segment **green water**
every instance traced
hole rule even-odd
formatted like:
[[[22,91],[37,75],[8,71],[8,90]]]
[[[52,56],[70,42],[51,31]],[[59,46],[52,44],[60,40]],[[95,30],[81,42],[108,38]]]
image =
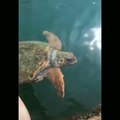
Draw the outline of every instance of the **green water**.
[[[74,53],[78,59],[78,63],[70,67],[62,68],[62,71],[64,75],[65,85],[65,98],[63,99],[58,96],[55,90],[48,80],[46,79],[41,82],[27,85],[20,85],[20,95],[22,99],[26,105],[30,113],[32,120],[50,120],[55,119],[55,120],[59,117],[66,116],[74,114],[81,113],[81,114],[90,110],[95,106],[101,102],[101,50],[100,46],[101,42],[100,34],[101,26],[101,0],[19,0],[19,40],[33,40],[37,39],[42,41],[46,41],[43,35],[42,36],[42,31],[47,30],[52,32],[56,34],[61,39],[63,46],[63,51],[70,51]]]

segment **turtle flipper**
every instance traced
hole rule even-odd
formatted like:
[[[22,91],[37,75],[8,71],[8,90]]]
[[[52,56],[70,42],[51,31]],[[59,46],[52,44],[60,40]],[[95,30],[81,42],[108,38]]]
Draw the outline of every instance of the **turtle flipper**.
[[[57,50],[61,50],[62,48],[62,44],[60,40],[56,35],[52,33],[47,31],[43,31],[43,35],[47,38],[49,45]]]
[[[61,68],[49,68],[46,72],[45,76],[46,76],[57,90],[58,91],[58,95],[62,97],[64,97],[64,81],[63,77],[64,77],[60,69]]]
[[[31,79],[31,80],[35,79],[36,75],[44,68],[47,66],[48,62],[49,61],[45,61],[40,64],[39,65],[37,69],[35,70]]]

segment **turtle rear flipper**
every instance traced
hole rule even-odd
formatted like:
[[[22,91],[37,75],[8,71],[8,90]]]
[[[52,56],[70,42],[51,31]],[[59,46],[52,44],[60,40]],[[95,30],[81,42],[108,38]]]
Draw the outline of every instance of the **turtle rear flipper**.
[[[39,64],[38,68],[34,71],[32,78],[29,78],[33,80],[34,78],[35,80],[35,78],[39,72],[43,70],[43,68],[44,70],[47,65],[48,65],[48,61],[44,61],[40,64]]]
[[[45,76],[46,76],[57,90],[58,91],[58,95],[62,97],[64,97],[64,82],[63,75],[60,69],[61,68],[49,68],[46,72]]]

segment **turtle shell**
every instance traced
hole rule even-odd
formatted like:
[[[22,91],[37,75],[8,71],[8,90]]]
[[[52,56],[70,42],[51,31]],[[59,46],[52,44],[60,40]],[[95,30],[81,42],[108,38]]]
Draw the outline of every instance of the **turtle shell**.
[[[31,82],[33,74],[38,67],[38,66],[42,65],[43,62],[48,60],[48,43],[43,42],[39,41],[24,41],[22,42],[23,41],[19,42],[19,81],[20,83],[25,82]],[[47,66],[43,66],[43,68],[45,67]]]
[[[61,51],[55,49],[47,43],[39,41],[25,41],[23,42],[19,42],[19,83],[26,83],[34,81],[38,81],[42,80],[42,79],[47,76],[45,74],[48,69],[52,67],[53,68],[55,67],[60,68],[66,66],[71,65],[77,62],[77,60],[73,53],[69,52]]]

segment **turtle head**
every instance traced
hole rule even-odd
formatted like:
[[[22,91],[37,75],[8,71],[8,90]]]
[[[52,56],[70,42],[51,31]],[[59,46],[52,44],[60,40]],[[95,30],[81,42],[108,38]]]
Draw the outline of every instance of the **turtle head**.
[[[73,53],[69,52],[67,52],[59,51],[57,55],[56,56],[56,62],[58,67],[68,66],[73,64],[77,63],[77,59]]]

